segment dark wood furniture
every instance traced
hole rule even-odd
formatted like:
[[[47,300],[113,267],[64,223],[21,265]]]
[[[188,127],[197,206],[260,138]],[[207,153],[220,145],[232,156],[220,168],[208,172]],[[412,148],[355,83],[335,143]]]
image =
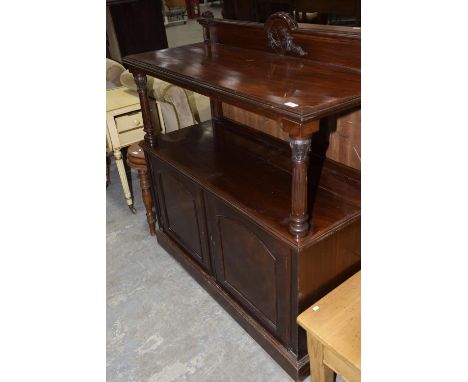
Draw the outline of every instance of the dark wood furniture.
[[[200,5],[199,0],[185,0],[187,13],[187,17],[190,19],[192,19],[200,17]]]
[[[272,14],[279,11],[283,11],[295,16],[297,21],[304,22],[309,22],[315,24],[326,24],[343,25],[360,26],[360,0],[224,0],[223,5],[222,14],[225,19],[264,22]],[[313,14],[314,18],[310,19],[306,17],[306,13]]]
[[[265,22],[267,18],[275,12],[284,11],[291,14],[294,10],[294,0],[224,0],[223,3],[222,14],[225,19],[250,21]]]
[[[361,0],[295,0],[296,17],[299,22],[307,22],[306,13],[318,12],[318,16],[311,22],[319,24],[326,24],[345,25],[360,26],[361,18]]]
[[[121,62],[123,57],[127,55],[142,52],[167,48],[168,46],[162,11],[162,0],[106,0],[106,29],[107,45],[106,56],[117,61]]]
[[[142,194],[142,198],[146,211],[147,220],[150,233],[153,237],[156,233],[155,222],[155,217],[153,211],[153,201],[151,193],[151,188],[147,165],[144,153],[138,143],[135,143],[128,147],[127,156],[127,163],[129,167],[137,170],[140,181],[140,185]]]
[[[301,29],[285,12],[272,16],[263,24],[204,18],[198,20],[204,28],[205,42],[181,47],[129,56],[123,60],[134,75],[140,97],[146,135],[142,144],[151,176],[158,223],[156,234],[159,243],[181,263],[188,271],[294,379],[299,380],[309,373],[309,367],[305,333],[296,323],[296,316],[360,268],[360,171],[326,158],[329,137],[340,115],[360,107],[360,30],[342,27],[308,25]],[[153,76],[211,97],[213,120],[164,135],[157,135],[151,125],[151,105],[147,99],[146,74]],[[223,115],[223,102],[274,120],[289,137],[289,143],[227,119]]]

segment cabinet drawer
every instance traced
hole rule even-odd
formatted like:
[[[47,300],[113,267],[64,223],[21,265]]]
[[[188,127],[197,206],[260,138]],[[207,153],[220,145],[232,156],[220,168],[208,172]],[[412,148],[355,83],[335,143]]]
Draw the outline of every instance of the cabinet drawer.
[[[119,132],[120,133],[137,128],[142,128],[143,126],[143,121],[141,111],[136,112],[115,117],[115,121],[118,133]]]
[[[127,146],[134,143],[138,142],[144,139],[144,134],[143,128],[139,128],[121,133],[119,135],[120,146],[123,147]]]

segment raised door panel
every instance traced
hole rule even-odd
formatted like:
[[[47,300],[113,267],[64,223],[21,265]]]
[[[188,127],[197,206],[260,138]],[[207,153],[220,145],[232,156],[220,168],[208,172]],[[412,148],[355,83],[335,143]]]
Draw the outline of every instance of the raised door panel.
[[[164,163],[157,160],[154,167],[156,172],[157,195],[161,208],[163,229],[197,261],[207,270],[210,271],[210,264],[207,243],[205,224],[203,198],[203,192],[201,188],[189,179],[184,176]]]
[[[205,193],[206,201],[209,233],[215,272],[218,282],[256,319],[268,330],[284,343],[289,345],[290,301],[290,259],[289,248],[284,246],[242,215],[211,194]]]

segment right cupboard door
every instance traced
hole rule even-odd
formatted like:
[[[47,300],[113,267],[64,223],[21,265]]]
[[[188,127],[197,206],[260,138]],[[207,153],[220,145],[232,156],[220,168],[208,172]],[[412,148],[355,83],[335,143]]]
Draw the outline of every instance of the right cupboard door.
[[[217,280],[239,303],[271,333],[287,346],[289,346],[291,306],[290,300],[291,292],[291,270],[290,251],[288,247],[284,245],[247,218],[210,193],[205,193],[209,236],[212,251],[212,259]]]

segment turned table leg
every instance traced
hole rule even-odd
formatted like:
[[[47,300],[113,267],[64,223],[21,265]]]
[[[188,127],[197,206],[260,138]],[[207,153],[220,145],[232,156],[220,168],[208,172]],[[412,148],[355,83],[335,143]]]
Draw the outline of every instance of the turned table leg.
[[[110,162],[110,158],[106,153],[106,189],[111,182],[110,179]]]
[[[139,169],[138,172],[142,193],[142,197],[143,201],[146,211],[147,220],[151,236],[152,235],[153,237],[156,233],[155,224],[155,219],[153,211],[153,202],[151,194],[150,181],[147,169]]]
[[[147,222],[149,227],[150,233],[152,236],[156,234],[155,222],[156,222],[155,216],[153,212],[153,200],[151,190],[151,184],[147,164],[144,153],[138,143],[134,143],[128,148],[127,157],[127,162],[128,166],[138,171],[143,202],[146,210]]]
[[[311,138],[291,138],[290,143],[292,151],[293,172],[292,177],[292,187],[291,210],[289,225],[289,232],[298,239],[307,235],[310,227],[309,221],[309,217],[307,209],[307,199],[308,195],[307,174]]]
[[[127,163],[127,157],[128,147],[126,147],[121,149],[122,157],[126,175],[127,180],[129,188],[130,193],[132,196],[134,195],[132,179],[132,173],[130,168]]]
[[[145,132],[144,141],[150,146],[148,147],[154,148],[156,143],[155,133],[151,115],[152,115],[150,101],[148,97],[147,88],[147,82],[146,75],[139,73],[135,73],[133,74],[139,96],[142,115],[144,125],[143,129]]]
[[[127,204],[132,213],[136,213],[136,211],[133,205],[132,195],[131,195],[126,174],[126,172],[122,156],[121,150],[119,149],[115,149],[114,151],[114,155],[122,186]]]

